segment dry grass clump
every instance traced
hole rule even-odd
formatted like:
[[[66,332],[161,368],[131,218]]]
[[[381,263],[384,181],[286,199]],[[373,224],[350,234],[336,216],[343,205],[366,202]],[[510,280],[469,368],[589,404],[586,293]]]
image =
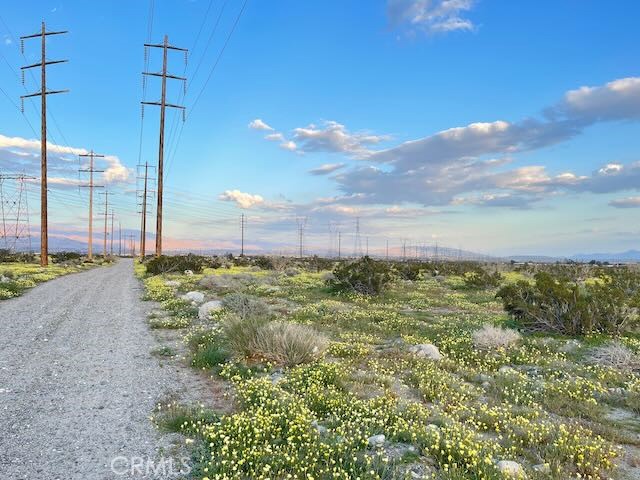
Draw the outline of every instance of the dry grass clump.
[[[297,324],[277,321],[268,324],[259,329],[253,343],[253,347],[256,353],[266,359],[280,365],[293,366],[312,361],[319,357],[326,349],[328,345],[328,339],[311,327]]]
[[[505,329],[489,325],[484,325],[481,329],[474,332],[472,337],[473,343],[476,347],[484,349],[507,348],[515,344],[520,340],[521,336],[517,331],[510,329]]]
[[[224,309],[241,318],[241,319],[257,317],[264,317],[268,319],[271,315],[270,307],[261,298],[241,293],[233,293],[225,296],[222,300],[222,305]]]
[[[610,367],[629,372],[640,370],[640,356],[618,341],[616,341],[594,348],[591,352],[588,358],[588,362],[597,365]]]
[[[269,361],[279,365],[292,366],[311,361],[319,357],[327,349],[328,339],[312,328],[307,326],[278,321],[270,321],[270,317],[262,316],[248,316],[242,317],[236,314],[230,314],[223,320],[222,325],[227,347],[233,352],[235,357]]]

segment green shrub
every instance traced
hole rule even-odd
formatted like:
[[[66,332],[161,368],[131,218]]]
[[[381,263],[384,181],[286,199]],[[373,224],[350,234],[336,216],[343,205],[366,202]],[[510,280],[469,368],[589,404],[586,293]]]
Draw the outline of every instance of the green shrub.
[[[367,256],[355,261],[342,263],[337,266],[333,272],[333,277],[327,281],[329,287],[335,291],[342,292],[348,291],[355,292],[367,295],[378,295],[383,292],[385,288],[395,277],[392,266],[386,262],[376,261]]]
[[[500,285],[502,279],[502,275],[497,270],[492,273],[488,272],[484,269],[480,267],[472,271],[466,272],[463,277],[466,288],[479,289],[494,288]]]
[[[230,355],[228,350],[217,341],[212,341],[198,347],[193,356],[192,361],[192,366],[196,368],[213,368],[226,362]]]
[[[502,287],[495,296],[501,298],[505,310],[520,327],[530,331],[541,331],[571,335],[583,335],[591,333],[603,333],[618,335],[634,327],[638,322],[638,293],[629,285],[626,272],[621,274],[622,278],[615,278],[610,271],[610,276],[603,276],[592,282],[578,283],[570,280],[566,277],[556,277],[546,272],[540,272],[535,275],[535,284],[522,281]]]
[[[25,263],[35,263],[37,257],[32,253],[28,253],[14,252],[8,249],[0,249],[0,263],[8,263],[12,262]]]
[[[187,270],[190,270],[195,273],[200,273],[207,262],[204,257],[190,254],[183,256],[161,256],[153,258],[147,261],[145,265],[147,273],[153,275],[178,272],[181,273]]]
[[[53,263],[79,263],[83,256],[77,252],[64,251],[60,252],[57,252],[50,255],[51,259]]]

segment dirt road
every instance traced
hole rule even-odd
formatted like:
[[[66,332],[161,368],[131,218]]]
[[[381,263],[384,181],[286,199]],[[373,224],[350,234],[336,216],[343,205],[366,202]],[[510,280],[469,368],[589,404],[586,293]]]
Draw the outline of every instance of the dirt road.
[[[177,373],[174,368],[163,368],[150,352],[156,344],[145,322],[147,305],[140,301],[141,285],[134,277],[131,260],[121,260],[115,266],[98,268],[53,280],[31,290],[21,297],[0,303],[0,479],[74,480],[144,478],[175,478],[180,465],[171,466],[158,457],[157,447],[159,436],[149,420],[155,402],[176,388]]]

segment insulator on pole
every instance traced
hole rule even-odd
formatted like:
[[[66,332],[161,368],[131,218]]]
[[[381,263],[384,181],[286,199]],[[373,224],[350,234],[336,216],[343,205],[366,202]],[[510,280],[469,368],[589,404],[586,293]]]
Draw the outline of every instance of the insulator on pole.
[[[186,109],[182,109],[182,118],[183,124],[186,120]]]
[[[142,104],[141,107],[141,117],[143,120],[144,116],[144,104]]]
[[[21,70],[21,81],[22,85],[25,85],[25,71],[23,70]]]
[[[184,59],[185,67],[187,66],[188,60],[188,53],[186,50],[184,53]]]
[[[24,39],[21,39],[21,54],[25,55],[24,54]]]
[[[183,94],[186,96],[187,87],[187,83],[186,78],[183,82]]]
[[[24,100],[25,99],[21,98],[21,113],[24,114]]]

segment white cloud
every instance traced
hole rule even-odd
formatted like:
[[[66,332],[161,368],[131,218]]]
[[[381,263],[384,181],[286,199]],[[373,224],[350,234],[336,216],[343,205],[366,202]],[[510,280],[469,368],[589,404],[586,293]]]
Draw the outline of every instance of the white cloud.
[[[462,16],[471,10],[475,4],[475,0],[387,0],[387,12],[389,20],[392,26],[405,29],[409,32],[415,34],[418,30],[430,34],[446,33],[453,31],[472,31],[476,28],[472,21]]]
[[[357,157],[364,157],[371,153],[367,146],[377,144],[390,138],[386,136],[373,135],[366,133],[352,133],[348,131],[344,125],[334,121],[326,121],[321,128],[313,124],[303,128],[295,128],[293,138],[300,144],[300,149],[306,152],[319,152],[342,153]]]
[[[602,87],[587,87],[568,92],[559,103],[543,111],[542,118],[526,118],[518,122],[497,121],[472,123],[466,126],[451,128],[420,139],[409,141],[388,149],[374,151],[364,158],[367,162],[387,165],[384,169],[369,165],[335,175],[339,188],[346,194],[364,193],[367,203],[415,202],[430,205],[443,205],[464,194],[475,192],[485,193],[497,189],[512,195],[473,200],[475,204],[517,204],[514,195],[518,192],[526,202],[537,201],[540,195],[559,190],[584,191],[600,193],[640,188],[640,166],[611,163],[588,176],[567,172],[552,177],[543,166],[527,166],[509,170],[502,169],[516,152],[537,150],[571,139],[596,122],[634,120],[640,119],[640,78],[611,81]],[[498,156],[490,160],[484,160],[489,156]]]
[[[220,194],[218,198],[223,201],[233,202],[237,204],[240,208],[252,208],[257,206],[264,205],[265,201],[263,197],[259,195],[242,192],[236,189],[234,190],[227,190],[221,194]]]
[[[613,200],[609,202],[610,206],[618,208],[640,208],[640,196],[634,197],[629,197],[618,199]]]
[[[273,141],[278,141],[283,142],[286,140],[285,139],[282,133],[277,132],[275,133],[269,134],[264,137],[266,140]]]
[[[258,118],[259,119],[255,119],[248,124],[249,129],[259,130],[272,131],[275,130],[270,126],[260,119]]]
[[[346,165],[343,163],[329,163],[327,164],[323,164],[316,168],[310,170],[309,172],[313,175],[326,175],[334,172],[344,167]]]
[[[25,169],[28,173],[39,174],[40,166],[40,140],[5,136],[0,134],[0,150],[2,154],[0,158],[0,165],[10,170],[18,168]],[[76,147],[65,146],[47,142],[49,173],[57,171],[61,173],[66,172],[71,175],[76,175],[78,155],[89,153],[88,149]],[[125,166],[117,156],[107,155],[102,159],[107,165],[103,173],[103,177],[106,182],[125,182],[129,180],[132,174],[132,170]]]
[[[285,141],[279,145],[281,148],[289,151],[296,151],[297,149],[297,145],[295,142],[291,141]]]

